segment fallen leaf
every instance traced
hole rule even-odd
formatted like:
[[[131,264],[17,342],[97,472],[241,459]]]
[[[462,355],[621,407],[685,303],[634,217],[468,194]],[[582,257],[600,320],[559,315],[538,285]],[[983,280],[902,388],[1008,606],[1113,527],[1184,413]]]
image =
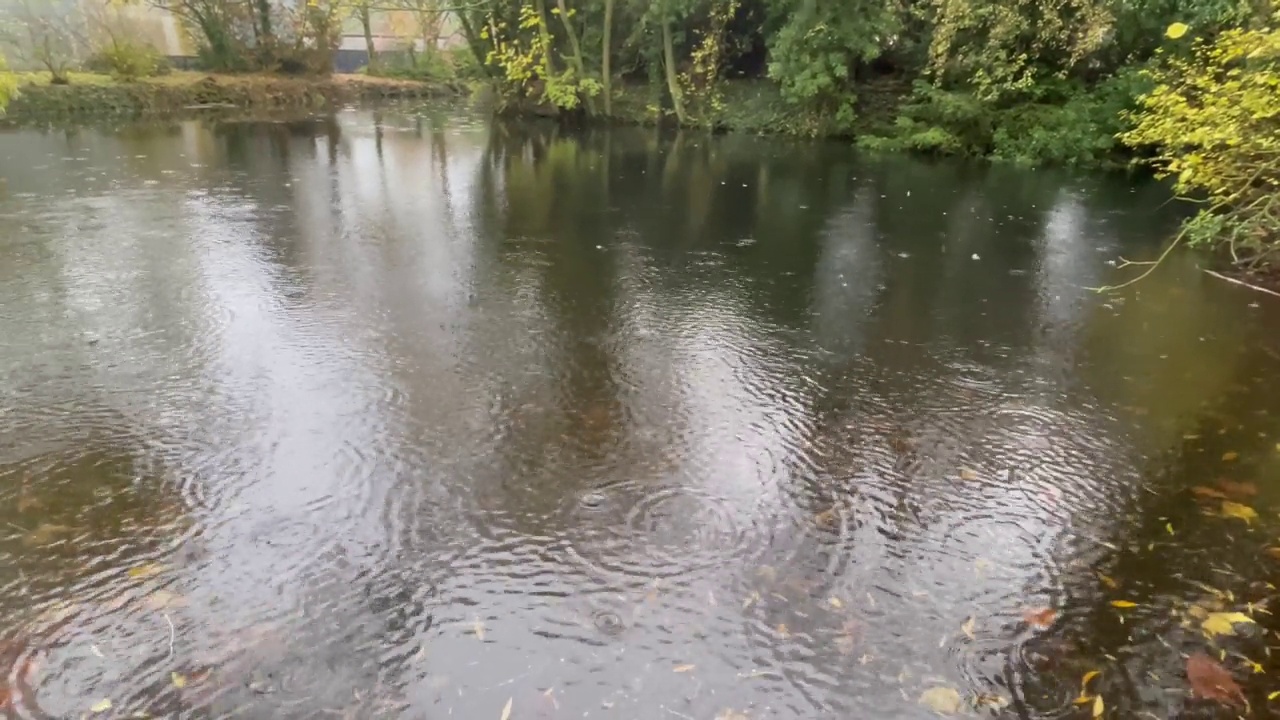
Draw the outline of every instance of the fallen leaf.
[[[1114,600],[1110,602],[1110,605],[1116,608],[1125,609],[1137,607],[1136,603],[1126,600]]]
[[[935,687],[924,691],[918,701],[938,714],[953,715],[960,711],[962,702],[960,694],[956,689],[948,687]]]
[[[1100,671],[1096,670],[1091,670],[1084,674],[1081,681],[1081,696],[1085,694],[1088,685],[1092,680],[1100,675]]]
[[[1223,500],[1221,512],[1224,517],[1230,517],[1239,519],[1251,524],[1258,516],[1255,510],[1248,506],[1234,502]]]
[[[1239,456],[1238,452],[1230,451],[1222,454],[1222,460],[1225,462],[1231,462],[1237,460]]]
[[[1258,492],[1257,486],[1253,483],[1249,482],[1237,482],[1223,478],[1218,480],[1216,484],[1226,495],[1243,498],[1256,496]]]
[[[1166,525],[1166,529],[1167,531],[1170,535],[1174,535],[1175,533],[1172,523],[1167,523]]]
[[[130,568],[127,573],[130,578],[136,579],[140,579],[152,577],[161,573],[164,569],[163,565],[154,562],[147,563]]]
[[[696,666],[693,664],[681,664],[683,665],[678,665],[673,668],[673,672],[678,673],[685,673],[694,670]]]
[[[785,623],[777,625],[776,631],[779,636],[784,639],[789,638],[791,634],[788,627]]]
[[[165,590],[160,590],[146,597],[145,603],[147,607],[153,610],[162,610],[173,607],[185,607],[187,603],[184,597],[175,593]]]
[[[1198,497],[1206,499],[1227,499],[1228,496],[1222,491],[1203,486],[1196,486],[1191,488],[1191,492]]]
[[[1189,31],[1189,25],[1179,22],[1175,22],[1168,26],[1165,33],[1168,38],[1177,40],[1182,37]]]
[[[511,717],[513,705],[513,698],[509,698],[503,708],[500,716],[500,720],[507,720]]]
[[[749,720],[749,717],[745,714],[732,709],[726,708],[719,713],[714,720]]]
[[[1028,609],[1023,612],[1023,618],[1026,623],[1031,626],[1040,629],[1046,629],[1052,626],[1056,618],[1056,609],[1047,608],[1036,608]]]
[[[837,597],[833,596],[829,598],[828,602],[830,606],[836,609],[841,609],[844,607],[842,601]]]
[[[757,602],[762,598],[758,592],[753,591],[744,601],[742,607],[743,611],[748,609],[755,603]]]
[[[1114,579],[1100,572],[1096,573],[1098,578],[1104,585],[1110,589],[1118,589],[1119,585]]]
[[[1274,691],[1269,693],[1267,697],[1268,701],[1272,701],[1279,697],[1280,697],[1280,691]]]
[[[1253,619],[1241,612],[1216,612],[1208,614],[1202,625],[1204,632],[1210,636],[1223,635],[1235,635],[1235,624],[1243,624],[1254,623]]]
[[[1280,560],[1280,547],[1271,546],[1265,549],[1264,552],[1271,557],[1275,559]]]
[[[109,711],[113,706],[111,699],[102,699],[90,707],[90,712],[95,713],[103,713]]]
[[[971,640],[976,640],[974,633],[976,623],[976,619],[973,617],[969,617],[961,628],[962,632]]]
[[[1242,690],[1228,671],[1216,661],[1204,653],[1196,653],[1188,658],[1186,664],[1186,673],[1195,697],[1224,703],[1239,707],[1246,707],[1247,703]]]
[[[1097,696],[1094,700],[1092,708],[1092,718],[1098,718],[1102,717],[1105,711],[1105,705],[1102,696]]]
[[[187,684],[187,679],[182,675],[176,672],[171,672],[171,681],[173,686],[179,689],[185,688]]]
[[[478,618],[476,618],[472,626],[473,634],[482,642],[485,638],[485,627],[483,622]]]
[[[961,468],[959,474],[961,480],[968,481],[975,481],[979,479],[979,476],[977,472],[969,468]]]

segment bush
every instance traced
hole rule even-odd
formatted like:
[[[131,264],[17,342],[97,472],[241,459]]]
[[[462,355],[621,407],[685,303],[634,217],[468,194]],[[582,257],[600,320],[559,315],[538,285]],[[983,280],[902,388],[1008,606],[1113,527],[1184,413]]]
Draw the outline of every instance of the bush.
[[[168,59],[152,46],[124,41],[114,43],[101,49],[86,61],[86,68],[92,71],[106,73],[122,80],[132,80],[166,74],[172,70]]]
[[[8,70],[4,56],[0,54],[0,116],[3,116],[6,108],[9,102],[17,93],[18,82],[16,76]]]

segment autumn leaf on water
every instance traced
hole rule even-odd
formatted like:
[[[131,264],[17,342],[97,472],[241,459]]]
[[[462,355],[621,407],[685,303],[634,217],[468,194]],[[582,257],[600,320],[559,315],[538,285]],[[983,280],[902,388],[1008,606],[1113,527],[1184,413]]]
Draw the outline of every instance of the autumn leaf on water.
[[[935,687],[924,691],[918,701],[938,714],[953,715],[961,710],[962,699],[958,691],[949,687]]]
[[[164,566],[159,563],[152,562],[136,566],[129,569],[127,573],[130,578],[137,579],[142,579],[152,577],[163,572]]]
[[[1280,547],[1271,546],[1265,549],[1264,552],[1268,555],[1274,559],[1280,560]]]
[[[511,716],[512,712],[513,704],[513,698],[509,698],[503,708],[500,716],[500,720],[509,720]]]
[[[1196,653],[1188,658],[1186,664],[1186,672],[1194,697],[1211,700],[1239,707],[1246,707],[1247,703],[1241,688],[1226,669],[1216,661],[1204,653]]]
[[[1096,670],[1092,670],[1085,673],[1081,681],[1081,690],[1080,694],[1082,698],[1086,695],[1088,686],[1092,680],[1100,675],[1100,671]]]
[[[472,625],[473,634],[482,642],[485,638],[485,627],[483,621],[477,617],[474,621]]]
[[[1237,460],[1239,456],[1238,452],[1230,451],[1223,454],[1222,459],[1225,462],[1231,462]]]
[[[693,664],[681,664],[683,665],[678,665],[673,668],[673,672],[678,673],[686,673],[694,670],[696,666]]]
[[[1209,613],[1202,623],[1202,630],[1211,637],[1218,635],[1235,635],[1235,625],[1255,623],[1253,619],[1241,612],[1217,612]]]
[[[1203,486],[1196,486],[1191,488],[1191,492],[1198,497],[1204,499],[1228,499],[1226,493],[1216,489]]]
[[[837,609],[841,609],[844,607],[842,601],[837,597],[833,596],[828,599],[829,605],[833,608]]]
[[[187,684],[187,680],[182,674],[175,672],[171,672],[171,682],[174,687],[180,689],[185,688]]]
[[[1098,578],[1104,585],[1110,589],[1118,589],[1119,585],[1116,580],[1098,571],[1096,574]]]
[[[1250,524],[1258,518],[1257,512],[1251,507],[1239,503],[1223,500],[1221,511],[1223,517],[1237,518]]]
[[[1094,700],[1092,708],[1092,718],[1098,718],[1102,717],[1105,711],[1105,705],[1102,696],[1097,696]]]
[[[1023,612],[1023,618],[1026,623],[1031,626],[1040,629],[1046,629],[1052,626],[1056,618],[1056,609],[1047,608],[1034,608],[1028,609]]]
[[[961,468],[959,472],[960,479],[966,481],[975,481],[979,479],[979,475],[975,470],[968,468]]]
[[[111,699],[102,699],[90,707],[90,712],[95,714],[107,712],[112,709],[113,705]]]
[[[1248,482],[1238,482],[1223,478],[1218,480],[1216,484],[1226,495],[1241,498],[1252,497],[1257,495],[1258,491],[1257,487],[1254,483]]]
[[[1109,603],[1112,606],[1119,609],[1127,609],[1137,607],[1137,603],[1126,600],[1114,600]]]
[[[1176,40],[1184,36],[1189,31],[1189,26],[1180,22],[1175,22],[1168,26],[1165,33],[1168,38]]]
[[[971,640],[975,640],[974,629],[975,629],[976,621],[974,617],[969,617],[961,628],[962,632]]]

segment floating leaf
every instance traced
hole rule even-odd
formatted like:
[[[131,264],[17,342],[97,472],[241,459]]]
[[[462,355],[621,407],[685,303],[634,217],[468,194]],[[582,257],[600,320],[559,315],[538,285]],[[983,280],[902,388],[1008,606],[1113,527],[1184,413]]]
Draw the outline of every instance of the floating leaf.
[[[513,704],[513,698],[509,698],[503,708],[500,716],[500,720],[509,720],[511,716],[512,712]]]
[[[1275,559],[1280,560],[1280,547],[1271,546],[1265,549],[1264,552],[1271,557]]]
[[[1082,677],[1081,684],[1081,695],[1084,695],[1090,682],[1101,674],[1099,670],[1091,670]]]
[[[1235,518],[1251,523],[1258,518],[1256,511],[1249,506],[1230,501],[1223,501],[1221,511],[1223,516]]]
[[[1102,696],[1097,696],[1094,700],[1092,708],[1092,718],[1098,718],[1102,717],[1105,711],[1105,705]]]
[[[719,713],[714,720],[749,720],[749,717],[745,714],[732,709],[726,708]]]
[[[1023,620],[1030,626],[1041,629],[1046,629],[1052,626],[1056,617],[1056,611],[1052,608],[1034,608],[1023,611]]]
[[[1222,455],[1222,460],[1225,462],[1231,462],[1237,460],[1239,456],[1239,453],[1233,451],[1229,451]]]
[[[956,689],[948,687],[935,687],[924,691],[918,701],[938,714],[953,715],[960,711],[962,702],[960,694]]]
[[[1248,706],[1241,688],[1226,669],[1216,661],[1204,653],[1196,653],[1188,658],[1186,664],[1186,673],[1194,696],[1240,707]]]
[[[473,634],[482,642],[485,638],[485,627],[483,622],[478,618],[476,618],[472,626]]]
[[[962,632],[971,640],[976,639],[974,633],[976,622],[975,617],[970,617],[961,627]]]
[[[844,607],[842,601],[837,597],[833,596],[829,598],[828,602],[830,606],[836,609],[841,609]]]
[[[1280,696],[1280,691],[1274,691],[1269,693],[1267,697],[1268,701],[1273,701]]]
[[[108,698],[104,698],[90,707],[90,712],[95,713],[103,713],[111,710],[113,706],[112,701]]]
[[[152,577],[159,574],[164,571],[164,566],[159,563],[152,562],[136,566],[129,569],[127,573],[130,578],[137,579],[142,579]]]
[[[1228,496],[1222,491],[1203,486],[1196,486],[1191,488],[1191,492],[1198,497],[1205,499],[1227,499]]]
[[[1131,601],[1125,600],[1114,600],[1110,602],[1111,606],[1121,609],[1125,609],[1137,607],[1137,603]]]
[[[969,468],[961,468],[959,472],[960,479],[966,481],[975,481],[979,479],[979,476],[977,472]]]
[[[1202,627],[1205,633],[1211,636],[1220,635],[1235,635],[1235,624],[1243,624],[1254,623],[1253,619],[1241,612],[1210,612],[1203,622]]]
[[[1243,498],[1256,496],[1258,492],[1257,486],[1250,482],[1237,482],[1223,478],[1217,481],[1218,487],[1229,496]]]
[[[673,672],[678,673],[685,673],[694,670],[696,666],[693,664],[681,664],[683,665],[678,665],[673,668]]]
[[[1175,535],[1175,532],[1171,522],[1166,524],[1166,528],[1167,532],[1171,535]]]
[[[1098,578],[1104,585],[1110,589],[1118,589],[1119,585],[1116,580],[1100,572],[1096,573]]]
[[[180,689],[185,688],[187,684],[187,678],[176,672],[171,672],[171,682],[174,687]]]

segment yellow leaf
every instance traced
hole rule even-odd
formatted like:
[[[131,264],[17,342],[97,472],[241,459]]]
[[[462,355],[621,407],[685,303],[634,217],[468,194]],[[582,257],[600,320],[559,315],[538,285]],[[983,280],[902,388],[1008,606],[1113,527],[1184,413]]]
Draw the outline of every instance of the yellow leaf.
[[[958,691],[949,687],[935,687],[924,691],[918,701],[938,714],[954,715],[960,711],[962,700]]]
[[[1097,718],[1102,717],[1105,711],[1105,707],[1103,699],[1101,696],[1097,696],[1094,701],[1092,708],[1092,717]]]
[[[1117,589],[1119,585],[1114,579],[1100,572],[1096,573],[1099,580],[1106,586],[1111,589]]]
[[[1223,501],[1221,511],[1223,516],[1235,518],[1243,520],[1247,523],[1251,523],[1258,518],[1256,511],[1252,508],[1246,505],[1230,501]]]
[[[1167,523],[1166,528],[1167,532],[1171,535],[1175,535],[1174,529],[1171,523]]]
[[[979,477],[977,472],[969,468],[960,468],[960,478],[965,481],[976,481]]]
[[[1166,36],[1171,39],[1178,39],[1184,36],[1188,31],[1190,29],[1188,25],[1180,22],[1176,22],[1170,25],[1169,25],[1166,31]]]
[[[1223,454],[1222,459],[1225,462],[1229,462],[1237,460],[1240,454],[1234,451],[1230,451]]]
[[[509,698],[503,708],[501,713],[500,720],[507,720],[511,717],[513,704],[513,698]]]
[[[160,574],[164,568],[161,564],[152,562],[153,563],[147,563],[130,568],[127,573],[130,578],[141,579],[151,577]]]
[[[484,623],[478,618],[476,618],[472,627],[474,635],[481,641],[483,641],[485,637],[485,630]]]
[[[1137,604],[1133,602],[1125,600],[1115,600],[1110,602],[1111,605],[1116,608],[1125,609],[1137,607]]]
[[[679,673],[685,673],[694,670],[696,666],[693,664],[683,664],[674,667],[672,672]]]
[[[828,601],[830,605],[834,608],[839,609],[843,608],[843,602],[837,597],[831,596]]]
[[[187,686],[187,679],[182,675],[176,672],[171,672],[171,681],[174,687],[181,689]]]
[[[975,639],[974,631],[976,622],[974,617],[970,617],[962,626],[962,632],[971,640]]]
[[[1239,612],[1215,612],[1208,615],[1201,626],[1204,632],[1210,636],[1221,635],[1235,635],[1234,625],[1254,622],[1249,616]]]
[[[1279,697],[1280,697],[1280,691],[1272,691],[1267,697],[1268,701],[1272,701]]]
[[[1081,684],[1081,695],[1084,695],[1089,682],[1100,675],[1100,671],[1096,670],[1091,670],[1082,677]]]
[[[103,713],[112,709],[113,705],[111,699],[102,699],[90,707],[90,712],[95,713]]]

